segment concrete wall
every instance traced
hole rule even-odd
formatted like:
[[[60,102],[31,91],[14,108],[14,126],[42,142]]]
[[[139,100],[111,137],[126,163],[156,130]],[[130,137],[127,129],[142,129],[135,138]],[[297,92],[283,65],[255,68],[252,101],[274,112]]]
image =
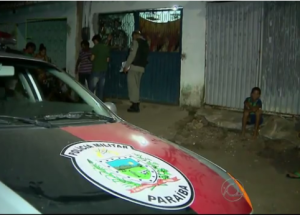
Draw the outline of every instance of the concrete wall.
[[[91,36],[95,35],[93,23],[93,17],[95,13],[107,13],[123,11],[128,11],[159,8],[170,8],[175,5],[182,6],[183,8],[183,24],[182,47],[182,52],[186,54],[186,58],[181,65],[181,87],[180,104],[183,105],[200,106],[203,100],[204,90],[205,53],[205,27],[206,21],[205,17],[206,13],[206,7],[205,2],[163,2],[165,1],[157,2],[144,2],[117,1],[113,2],[84,2],[83,22],[83,26],[85,26],[85,17],[88,17],[89,25],[91,28]]]
[[[23,49],[26,44],[26,34],[25,36],[26,28],[26,20],[29,19],[54,18],[67,18],[67,23],[70,30],[67,40],[67,55],[66,59],[67,71],[73,73],[75,67],[76,55],[76,48],[75,44],[76,36],[76,26],[77,19],[76,12],[76,2],[49,2],[45,3],[41,3],[26,7],[18,9],[13,14],[12,10],[5,12],[1,11],[0,16],[0,23],[14,23],[18,24],[17,31],[17,49]]]

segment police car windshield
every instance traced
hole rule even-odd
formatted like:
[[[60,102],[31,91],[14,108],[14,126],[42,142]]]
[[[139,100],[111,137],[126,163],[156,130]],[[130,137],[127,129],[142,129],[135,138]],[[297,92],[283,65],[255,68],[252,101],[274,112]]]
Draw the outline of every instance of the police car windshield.
[[[0,115],[24,117],[32,117],[59,114],[73,112],[94,112],[97,114],[111,118],[112,114],[104,106],[99,99],[88,91],[70,76],[64,72],[60,71],[50,64],[40,61],[25,59],[20,59],[5,57],[0,57],[0,66],[14,67],[14,74],[9,76],[6,74],[1,75],[1,68],[0,71]]]

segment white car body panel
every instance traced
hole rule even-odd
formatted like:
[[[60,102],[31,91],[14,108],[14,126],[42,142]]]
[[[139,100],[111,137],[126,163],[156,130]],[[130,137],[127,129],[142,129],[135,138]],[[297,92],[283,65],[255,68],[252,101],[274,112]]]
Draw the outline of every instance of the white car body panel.
[[[0,214],[42,214],[37,210],[21,197],[16,193],[1,182],[0,183]]]

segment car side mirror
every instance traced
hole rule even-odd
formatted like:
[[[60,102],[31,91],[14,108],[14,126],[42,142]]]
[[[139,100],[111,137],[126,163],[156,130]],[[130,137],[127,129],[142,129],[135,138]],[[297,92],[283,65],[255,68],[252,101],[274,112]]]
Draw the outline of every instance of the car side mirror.
[[[115,104],[111,102],[105,102],[104,105],[105,103],[106,107],[108,107],[113,113],[117,114],[117,108]]]
[[[0,77],[10,76],[14,76],[15,72],[15,70],[14,66],[3,66],[1,63],[0,66]]]

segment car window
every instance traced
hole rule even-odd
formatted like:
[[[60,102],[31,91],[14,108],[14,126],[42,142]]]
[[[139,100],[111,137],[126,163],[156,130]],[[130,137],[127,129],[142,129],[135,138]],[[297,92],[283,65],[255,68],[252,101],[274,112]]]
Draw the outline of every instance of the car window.
[[[74,89],[66,82],[62,79],[67,79],[70,77],[65,77],[65,73],[60,74],[61,72],[56,71],[53,69],[45,69],[47,68],[40,69],[28,68],[28,74],[32,81],[33,85],[37,87],[37,93],[39,93],[38,99],[45,101],[54,102],[77,103],[86,103],[78,94],[76,89]],[[76,85],[73,86],[76,88]]]
[[[0,115],[28,116],[35,116],[57,114],[62,114],[70,112],[89,111],[94,111],[99,114],[109,117],[112,117],[112,115],[98,98],[87,90],[70,76],[64,72],[59,70],[51,65],[43,62],[18,59],[0,58],[0,64],[4,66],[13,66],[15,70],[14,76],[1,76],[1,69],[0,72],[0,101],[2,105],[0,105]]]
[[[8,77],[4,77],[0,78],[0,99],[3,100],[10,100],[14,97],[18,99],[30,100],[29,95],[24,85],[25,79],[24,80],[24,76],[21,72],[17,72],[14,76]]]

